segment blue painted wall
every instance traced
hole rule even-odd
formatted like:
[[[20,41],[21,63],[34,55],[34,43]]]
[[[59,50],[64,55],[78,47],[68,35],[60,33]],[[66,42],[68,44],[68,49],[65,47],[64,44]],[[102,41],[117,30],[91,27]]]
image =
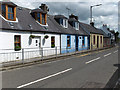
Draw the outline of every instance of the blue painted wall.
[[[61,53],[66,53],[75,52],[76,50],[75,45],[76,47],[76,44],[75,35],[68,35],[62,34],[61,37]],[[67,47],[67,36],[70,36],[70,47]]]
[[[88,41],[88,36],[79,36],[78,39],[78,51],[85,50],[89,49],[88,48],[88,43],[89,39]],[[82,40],[84,39],[84,46]]]
[[[78,51],[85,50],[86,50],[90,47],[88,46],[89,44],[89,40],[88,36],[78,36],[78,38],[75,37],[77,36],[73,35],[68,35],[62,34],[61,37],[61,53],[66,53],[75,52],[76,50],[76,39],[79,39],[78,40]],[[70,36],[70,47],[67,47],[67,36]],[[84,46],[82,42],[82,41],[84,38]]]

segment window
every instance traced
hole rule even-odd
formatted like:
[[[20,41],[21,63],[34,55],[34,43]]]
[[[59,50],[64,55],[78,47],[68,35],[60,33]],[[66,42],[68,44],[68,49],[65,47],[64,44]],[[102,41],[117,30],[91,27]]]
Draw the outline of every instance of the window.
[[[96,39],[95,34],[93,37],[93,43],[95,46]]]
[[[37,13],[37,21],[40,22],[40,13]]]
[[[13,20],[14,18],[14,8],[9,6],[8,7],[8,18],[9,20]]]
[[[19,35],[15,35],[14,38],[14,45],[15,51],[17,51],[21,50],[21,36]]]
[[[101,39],[101,45],[102,43],[102,36],[100,37]]]
[[[46,25],[45,24],[45,14],[42,14],[42,24]]]
[[[2,7],[2,14],[5,18],[6,16],[6,6],[4,5],[0,6]]]
[[[75,27],[75,22],[73,22],[73,27]]]
[[[55,37],[51,37],[51,48],[54,48],[55,46]]]
[[[79,30],[79,23],[77,22],[73,22],[73,27],[77,30]]]
[[[83,47],[85,44],[85,40],[83,35],[82,43]]]
[[[67,28],[68,26],[68,20],[64,19],[64,27]]]
[[[79,23],[77,22],[75,22],[75,26],[76,30],[79,30]]]
[[[60,19],[60,25],[63,25],[63,19]]]
[[[32,12],[32,17],[41,24],[46,25],[46,14],[38,13],[34,12],[33,14]]]
[[[70,36],[67,36],[67,47],[70,47],[70,38],[71,40]]]
[[[2,6],[2,16],[8,20],[10,20],[15,21],[16,19],[16,13],[15,15],[16,11],[16,7],[7,5],[2,4],[4,5],[0,5]]]
[[[66,19],[59,19],[60,21],[60,25],[61,25],[65,28],[69,27],[68,26],[68,20]]]

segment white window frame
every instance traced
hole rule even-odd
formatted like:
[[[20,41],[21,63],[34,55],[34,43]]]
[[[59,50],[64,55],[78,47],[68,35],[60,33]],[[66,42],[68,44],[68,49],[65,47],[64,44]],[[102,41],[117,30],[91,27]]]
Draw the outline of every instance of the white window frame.
[[[73,27],[77,30],[79,30],[79,23],[77,22],[75,22],[75,27]]]
[[[63,26],[64,28],[68,28],[68,20],[67,19],[63,19]]]

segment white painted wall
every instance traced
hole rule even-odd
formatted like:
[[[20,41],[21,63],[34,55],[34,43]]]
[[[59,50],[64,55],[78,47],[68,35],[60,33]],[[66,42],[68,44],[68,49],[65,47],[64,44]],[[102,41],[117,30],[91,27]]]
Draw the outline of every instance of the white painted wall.
[[[41,50],[40,48],[43,48],[43,50],[47,50],[43,52],[43,54],[44,56],[51,55],[55,54],[55,48],[51,48],[51,36],[55,36],[55,46],[56,46],[58,50],[57,51],[58,55],[60,52],[60,35],[54,34],[48,34],[40,33],[36,32],[32,33],[32,35],[39,36],[41,37],[37,37],[33,39],[30,39],[29,35],[30,37],[31,33],[30,32],[10,31],[9,30],[7,31],[3,30],[5,31],[0,31],[0,58],[1,58],[0,62],[4,62],[16,60],[21,60],[22,58],[22,50],[18,51],[15,51],[14,48],[14,35],[21,35],[21,47],[24,48],[24,58],[26,59],[38,57],[41,57]],[[49,36],[49,38],[44,40],[44,36],[47,35]],[[41,44],[40,47],[41,46],[39,49],[39,43],[40,41],[41,43]],[[36,43],[36,40],[39,41],[38,43]]]

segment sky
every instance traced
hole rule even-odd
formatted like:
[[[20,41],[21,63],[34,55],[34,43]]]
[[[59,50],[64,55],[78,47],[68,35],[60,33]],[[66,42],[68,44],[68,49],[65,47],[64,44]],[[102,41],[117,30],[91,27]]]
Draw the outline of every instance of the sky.
[[[54,15],[59,15],[57,14],[66,15],[64,16],[68,17],[68,10],[65,8],[69,8],[70,9],[69,14],[73,14],[78,16],[79,17],[79,21],[82,22],[89,24],[90,22],[90,7],[91,5],[102,4],[102,5],[98,7],[94,7],[93,10],[93,21],[95,22],[95,26],[98,28],[101,28],[103,24],[107,24],[110,29],[113,30],[113,28],[116,32],[118,29],[118,1],[120,0],[98,0],[100,1],[96,0],[10,0],[13,2],[19,6],[20,6],[32,9],[37,8],[42,4],[40,3],[44,3],[48,5],[50,12],[49,10],[49,14]]]

